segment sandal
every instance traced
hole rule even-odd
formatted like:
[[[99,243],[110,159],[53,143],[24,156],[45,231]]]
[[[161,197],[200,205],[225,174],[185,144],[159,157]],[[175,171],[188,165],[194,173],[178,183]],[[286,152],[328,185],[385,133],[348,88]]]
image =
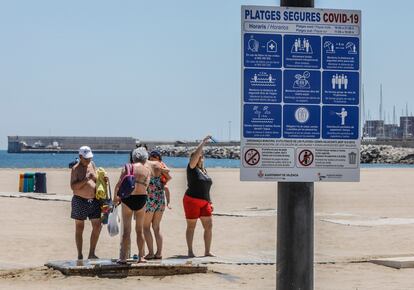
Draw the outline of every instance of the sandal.
[[[156,258],[156,256],[154,255],[146,254],[148,255],[144,256],[144,259],[147,260],[152,260]]]
[[[117,264],[122,265],[126,265],[129,263],[125,260],[122,260],[120,259],[116,261]]]

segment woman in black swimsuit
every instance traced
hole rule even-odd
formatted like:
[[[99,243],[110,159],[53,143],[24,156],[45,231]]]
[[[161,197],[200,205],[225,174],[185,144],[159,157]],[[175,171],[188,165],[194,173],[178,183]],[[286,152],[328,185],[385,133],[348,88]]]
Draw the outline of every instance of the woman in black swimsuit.
[[[191,155],[189,163],[187,167],[187,182],[188,186],[183,199],[183,204],[187,223],[186,236],[189,257],[194,257],[195,255],[193,251],[193,240],[196,224],[199,218],[205,231],[204,232],[205,256],[214,256],[210,251],[212,239],[212,229],[213,225],[212,216],[213,208],[210,196],[210,189],[212,185],[212,179],[208,176],[207,171],[204,166],[203,147],[211,138],[211,136],[206,136]]]
[[[135,188],[129,197],[122,199],[118,198],[118,193],[121,182],[126,173],[126,168],[123,169],[119,180],[115,188],[115,196],[114,201],[116,205],[122,202],[122,208],[123,230],[119,263],[126,263],[126,261],[129,257],[130,253],[129,252],[131,241],[131,224],[132,216],[134,215],[136,223],[135,228],[137,236],[137,244],[139,252],[139,258],[138,262],[145,262],[144,256],[145,242],[143,232],[143,226],[145,211],[145,207],[147,196],[147,189],[149,184],[150,176],[151,175],[149,170],[145,165],[148,158],[148,154],[144,147],[139,147],[134,150],[131,157],[133,162],[131,165],[136,181]]]

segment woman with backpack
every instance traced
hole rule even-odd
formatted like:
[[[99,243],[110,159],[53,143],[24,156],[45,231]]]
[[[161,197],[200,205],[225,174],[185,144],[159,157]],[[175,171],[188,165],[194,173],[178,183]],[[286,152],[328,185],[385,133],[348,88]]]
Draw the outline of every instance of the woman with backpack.
[[[145,242],[143,232],[143,226],[145,211],[145,207],[147,196],[147,190],[151,176],[151,172],[146,165],[148,154],[145,148],[140,147],[133,150],[131,155],[132,163],[125,166],[122,171],[118,182],[115,188],[115,196],[114,200],[115,204],[122,203],[122,208],[123,230],[119,263],[125,263],[129,257],[129,252],[131,241],[131,224],[132,216],[135,216],[135,227],[137,238],[137,244],[139,253],[138,262],[145,262],[144,254],[145,248]]]

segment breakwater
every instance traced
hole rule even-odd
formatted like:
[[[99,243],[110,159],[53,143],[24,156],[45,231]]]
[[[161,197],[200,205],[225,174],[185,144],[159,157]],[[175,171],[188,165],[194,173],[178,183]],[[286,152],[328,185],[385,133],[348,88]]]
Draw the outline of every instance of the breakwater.
[[[205,146],[203,151],[206,158],[221,159],[240,159],[240,146]],[[154,146],[154,149],[159,150],[163,156],[176,157],[187,157],[195,150],[196,146],[178,146],[164,145]]]
[[[361,163],[377,163],[400,164],[414,164],[414,148],[407,148],[395,147],[388,145],[361,145],[360,158]],[[206,158],[223,159],[240,159],[240,146],[224,146],[220,147],[212,146],[204,146],[204,155]],[[179,146],[161,145],[154,148],[159,150],[163,156],[178,157],[188,157],[196,148],[192,146]]]
[[[395,147],[388,145],[361,145],[360,157],[361,163],[377,163],[400,164],[414,164],[414,148],[407,148]]]

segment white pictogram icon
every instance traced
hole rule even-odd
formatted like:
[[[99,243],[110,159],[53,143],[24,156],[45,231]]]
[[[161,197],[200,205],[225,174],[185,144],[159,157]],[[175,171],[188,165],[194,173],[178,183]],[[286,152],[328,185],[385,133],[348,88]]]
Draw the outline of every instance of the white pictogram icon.
[[[325,48],[325,52],[327,53],[334,54],[336,53],[335,46],[331,41],[325,41],[323,47]],[[345,47],[347,50],[348,54],[357,54],[357,50],[356,45],[352,42],[347,42],[345,46]],[[343,45],[342,43],[340,48],[343,49]]]
[[[309,54],[313,54],[312,46],[310,44],[308,39],[304,38],[302,40],[299,36],[299,38],[295,39],[291,49],[291,53]]]
[[[259,42],[255,39],[253,37],[253,35],[252,35],[248,42],[248,50],[252,51],[253,52],[258,52],[259,48]]]
[[[295,118],[297,122],[302,123],[306,123],[308,120],[310,115],[308,109],[307,109],[304,107],[300,107],[296,109],[295,114]]]
[[[253,106],[253,113],[256,114],[258,119],[265,118],[269,115],[271,114],[271,113],[268,106],[262,106],[264,107],[260,110],[259,106]]]
[[[267,52],[270,53],[276,53],[277,51],[277,43],[273,40],[271,40],[267,42]]]
[[[345,47],[348,49],[348,54],[357,54],[356,45],[352,42],[348,42]]]
[[[331,54],[335,53],[335,51],[334,44],[330,41],[325,41],[324,46],[326,53],[331,53]]]
[[[341,118],[341,124],[342,126],[345,125],[345,120],[348,115],[348,112],[344,109],[346,108],[342,108],[341,110],[342,111],[338,113],[337,111],[336,114],[337,115]]]
[[[341,89],[347,90],[348,88],[349,81],[346,75],[342,74],[341,75],[335,74],[336,75],[332,75],[331,81],[332,87],[332,89],[342,90]]]
[[[295,79],[296,79],[293,84],[293,88],[310,89],[310,84],[308,80],[310,76],[310,73],[307,71],[306,71],[301,75],[302,74],[297,74],[295,75]]]
[[[252,86],[270,86],[275,85],[275,81],[276,81],[275,77],[270,73],[263,72],[260,72],[256,73],[251,77],[250,82]]]

